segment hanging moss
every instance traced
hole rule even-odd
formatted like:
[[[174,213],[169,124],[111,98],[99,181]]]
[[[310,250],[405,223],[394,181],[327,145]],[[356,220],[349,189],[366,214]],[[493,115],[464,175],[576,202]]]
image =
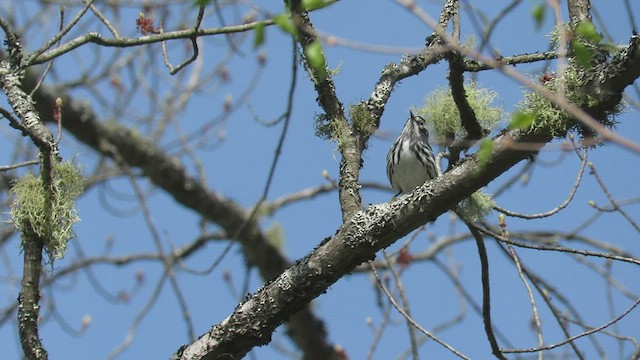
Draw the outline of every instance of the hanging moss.
[[[549,131],[552,136],[562,138],[566,136],[568,132],[577,131],[581,139],[594,136],[594,131],[576,120],[569,114],[542,96],[530,90],[526,90],[523,99],[518,105],[522,113],[533,119],[527,131],[535,131],[544,130]],[[567,101],[582,109],[588,109],[598,106],[598,101],[584,91],[580,77],[573,66],[568,66],[561,77],[553,73],[541,75],[541,82],[543,86],[553,93],[557,93],[560,87]],[[622,111],[624,107],[620,105],[605,114],[598,121],[605,126],[612,128],[615,124],[614,116]]]
[[[465,218],[473,222],[477,222],[482,220],[493,211],[495,204],[493,197],[479,190],[474,193],[468,198],[459,203],[459,209]]]
[[[454,134],[458,137],[463,137],[467,134],[461,124],[460,118],[460,114],[456,105],[449,87],[444,87],[435,90],[429,94],[425,100],[425,105],[416,111],[422,116],[432,128],[432,141],[441,146],[447,134]],[[494,129],[503,117],[503,110],[501,107],[494,105],[498,96],[495,91],[485,88],[479,87],[476,82],[470,81],[465,84],[465,92],[467,100],[473,110],[480,125],[485,129],[490,130]]]
[[[50,264],[56,259],[61,258],[65,255],[68,241],[75,236],[72,227],[79,219],[75,205],[75,200],[83,191],[83,179],[75,165],[70,162],[60,162],[53,167],[52,182],[50,189],[46,189],[41,177],[28,173],[16,182],[11,189],[12,203],[10,212],[11,218],[10,222],[21,232],[22,242],[32,241],[33,236],[37,236],[43,240]]]

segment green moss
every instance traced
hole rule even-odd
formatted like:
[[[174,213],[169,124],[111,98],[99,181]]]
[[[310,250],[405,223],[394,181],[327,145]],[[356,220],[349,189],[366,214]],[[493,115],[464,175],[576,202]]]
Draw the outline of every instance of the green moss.
[[[486,217],[492,211],[495,204],[494,199],[490,195],[486,194],[479,190],[471,195],[470,197],[460,202],[459,207],[461,213],[465,218],[474,222],[480,221]]]
[[[335,121],[323,113],[323,114],[316,115],[315,122],[315,132],[316,136],[333,141],[337,142],[339,150],[343,148],[344,140],[340,137],[349,129],[345,128],[348,126],[345,122],[339,121]]]
[[[433,141],[440,146],[444,145],[443,142],[447,134],[454,134],[458,137],[463,137],[467,134],[462,126],[458,109],[453,98],[449,87],[443,87],[436,90],[429,94],[425,100],[425,105],[416,111],[427,120],[426,121],[432,129]],[[468,103],[474,111],[480,125],[485,129],[491,130],[495,128],[503,116],[503,108],[494,105],[498,96],[493,90],[479,87],[476,82],[471,81],[465,84],[465,91]]]
[[[577,131],[581,138],[591,137],[595,135],[592,130],[576,120],[569,114],[542,96],[529,90],[525,90],[523,100],[517,105],[523,115],[534,118],[526,131],[549,131],[552,136],[562,138],[566,136],[568,132]],[[583,90],[581,78],[573,66],[568,66],[560,78],[554,74],[546,74],[541,77],[542,85],[553,93],[557,93],[560,87],[567,101],[580,108],[587,109],[599,106],[597,101]],[[615,121],[609,119],[623,110],[623,106],[617,106],[614,110],[605,114],[599,121],[607,127],[614,127]]]
[[[51,188],[52,195],[48,193],[50,189],[45,189],[42,178],[29,173],[17,181],[11,189],[11,195],[13,200],[10,212],[11,216],[11,222],[21,233],[22,241],[30,241],[34,235],[40,237],[44,242],[45,249],[49,257],[49,260],[52,264],[54,259],[62,258],[66,252],[67,242],[75,236],[72,228],[73,224],[79,220],[75,206],[75,199],[83,192],[83,179],[75,165],[70,162],[64,162],[54,165]]]
[[[367,108],[366,103],[362,102],[357,104],[350,107],[350,115],[354,129],[361,132],[368,133],[372,132],[372,126],[373,126],[371,114]]]
[[[315,132],[316,136],[325,139],[337,142],[339,150],[343,148],[344,141],[341,137],[345,134],[350,134],[351,130],[348,123],[341,121],[335,121],[334,119],[330,119],[325,113],[316,115],[314,122]],[[374,129],[371,115],[364,102],[359,103],[351,106],[349,110],[351,121],[351,127],[357,131],[364,133],[370,133]]]
[[[570,115],[565,112],[540,95],[532,91],[525,91],[522,101],[517,105],[522,113],[533,118],[533,120],[527,130],[534,131],[546,130],[556,137],[563,137],[570,128],[572,123]],[[565,94],[569,97],[576,92],[574,87],[576,86],[574,72],[567,71],[562,79],[558,79],[553,75],[546,78],[543,82],[543,86],[555,94],[558,90],[558,84],[563,83]]]

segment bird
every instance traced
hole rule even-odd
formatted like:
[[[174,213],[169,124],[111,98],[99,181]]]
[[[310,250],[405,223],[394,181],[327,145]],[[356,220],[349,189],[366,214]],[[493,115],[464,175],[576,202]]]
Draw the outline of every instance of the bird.
[[[432,149],[429,143],[429,132],[426,126],[425,120],[421,116],[415,115],[410,110],[410,116],[403,128],[401,133],[390,149],[387,156],[387,175],[393,189],[398,192],[396,196],[403,193],[408,193],[429,180],[436,178],[438,174],[436,162]]]

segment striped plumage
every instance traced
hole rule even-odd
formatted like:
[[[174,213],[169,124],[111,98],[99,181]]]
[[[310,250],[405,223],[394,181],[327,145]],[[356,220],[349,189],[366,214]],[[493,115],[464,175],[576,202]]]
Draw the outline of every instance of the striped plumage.
[[[429,143],[429,133],[423,118],[410,113],[410,117],[404,126],[400,135],[391,148],[387,156],[387,175],[392,186],[399,193],[407,193],[412,191],[417,187],[423,184],[428,180],[435,178],[438,174],[432,149]]]

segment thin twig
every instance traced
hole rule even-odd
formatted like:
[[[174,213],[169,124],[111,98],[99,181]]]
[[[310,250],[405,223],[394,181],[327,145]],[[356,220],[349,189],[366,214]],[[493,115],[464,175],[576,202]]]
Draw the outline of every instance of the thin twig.
[[[275,23],[273,20],[263,20],[245,24],[237,25],[221,28],[198,29],[197,32],[193,29],[180,30],[132,38],[106,38],[95,32],[86,33],[71,40],[63,44],[57,48],[44,53],[35,53],[30,56],[26,65],[35,65],[44,63],[52,59],[72,51],[81,46],[91,43],[107,47],[117,47],[121,48],[138,46],[148,44],[160,43],[167,40],[188,39],[195,37],[209,36],[230,33],[245,32],[253,29],[259,25],[269,26]],[[46,48],[49,49],[55,42]]]
[[[538,313],[538,309],[533,293],[532,289],[527,281],[523,272],[521,262],[512,245],[507,244],[508,251],[516,266],[517,271],[520,278],[526,289],[528,295],[532,310],[532,314],[533,322],[534,323],[538,341],[538,347],[543,346],[544,342],[540,318]],[[538,356],[539,360],[542,360],[542,353],[539,353]]]
[[[553,349],[574,341],[580,338],[599,332],[615,323],[619,321],[627,315],[640,304],[640,298],[638,298],[630,307],[621,314],[608,322],[600,326],[596,327],[584,332],[559,342],[541,347],[525,349],[503,349],[502,351],[505,353],[525,353],[542,351],[549,350]]]
[[[479,227],[478,230],[485,234],[495,238],[500,241],[520,247],[538,250],[564,252],[578,254],[586,256],[600,257],[640,265],[640,260],[634,258],[610,254],[596,252],[587,250],[573,249],[560,246],[542,246],[531,244],[522,243],[508,239],[492,231],[487,228]]]
[[[121,37],[116,28],[112,26],[108,19],[104,16],[96,6],[91,3],[89,6],[91,10],[98,19],[104,24],[114,37],[116,39],[122,38]],[[86,0],[82,1],[86,4]]]
[[[177,67],[173,68],[170,64],[168,60],[168,55],[166,52],[166,46],[164,41],[162,44],[163,54],[165,54],[165,63],[168,67],[171,75],[175,75],[177,73],[182,69],[197,59],[199,55],[198,36],[192,36],[191,40],[193,52],[192,56],[181,63]],[[205,6],[200,6],[199,9],[196,21],[192,29],[195,35],[199,31],[202,21],[204,14]]]
[[[67,34],[77,23],[88,10],[95,0],[89,0],[80,11],[70,22],[65,28],[60,31],[54,36],[45,44],[33,53],[27,58],[25,62],[26,66],[43,63],[53,59],[54,57],[36,63],[35,60],[46,51],[56,44],[59,44],[63,36]],[[60,46],[55,50],[59,50],[62,48]]]
[[[167,277],[175,295],[181,311],[187,330],[187,334],[190,341],[195,341],[195,328],[191,316],[191,312],[188,307],[184,294],[173,270],[173,262],[170,260],[171,254],[165,254],[162,244],[160,233],[155,224],[150,210],[147,204],[146,196],[140,187],[135,177],[128,166],[120,158],[121,154],[114,154],[125,174],[128,176],[144,218],[155,244],[157,252],[161,255],[164,271]]]
[[[0,166],[0,172],[3,172],[16,169],[22,167],[34,165],[39,165],[41,161],[37,160],[31,160],[19,163],[10,165]]]
[[[32,97],[39,88],[43,82],[51,68],[52,68],[53,62],[53,58],[47,65],[44,70],[38,81],[31,91],[29,95],[30,96]],[[60,21],[59,32],[62,32],[64,24],[64,6],[60,5]],[[61,38],[56,43],[56,47],[59,47]]]
[[[384,332],[387,327],[387,325],[390,321],[390,317],[392,306],[390,302],[389,302],[384,311],[382,321],[379,328],[375,329],[371,319],[370,325],[375,332],[373,341],[370,346],[369,350],[365,359],[369,360],[373,359],[373,356],[381,339]]]
[[[441,340],[422,327],[421,325],[416,322],[400,307],[384,284],[382,280],[379,276],[373,262],[369,261],[371,268],[373,274],[379,286],[383,291],[394,307],[399,313],[417,329],[422,332],[422,333],[447,349],[457,356],[463,359],[470,359],[464,355],[457,350]]]
[[[640,225],[624,210],[619,206],[615,200],[597,171],[596,172],[595,166],[589,162],[590,174],[594,176],[603,191],[610,202],[613,208],[623,216],[632,226],[640,234]]]
[[[487,253],[482,236],[477,226],[475,226],[459,215],[469,229],[475,240],[481,265],[481,277],[483,294],[482,315],[484,324],[484,328],[494,356],[501,360],[506,360],[497,342],[493,329],[491,317],[490,285],[489,272],[489,266]]]
[[[497,211],[509,216],[514,217],[528,219],[539,219],[551,216],[559,212],[568,206],[573,199],[577,191],[582,179],[587,162],[587,157],[588,153],[586,148],[584,148],[582,158],[581,164],[575,181],[571,190],[566,199],[559,205],[553,209],[546,212],[534,214],[525,214],[508,210],[500,207],[496,205],[494,208]]]
[[[110,352],[107,358],[109,360],[115,359],[125,350],[130,346],[134,339],[138,327],[142,321],[151,310],[159,298],[162,293],[167,277],[166,271],[159,279],[149,299],[142,308],[136,315],[130,324],[129,329],[125,338],[117,347]]]
[[[393,277],[401,299],[403,306],[403,308],[408,316],[411,317],[411,313],[409,304],[404,287],[399,274],[394,265],[392,260],[384,248],[382,252],[384,258]],[[415,329],[408,320],[407,323],[409,333],[411,348],[412,355],[415,360],[419,359],[418,352],[418,347],[416,339]]]

